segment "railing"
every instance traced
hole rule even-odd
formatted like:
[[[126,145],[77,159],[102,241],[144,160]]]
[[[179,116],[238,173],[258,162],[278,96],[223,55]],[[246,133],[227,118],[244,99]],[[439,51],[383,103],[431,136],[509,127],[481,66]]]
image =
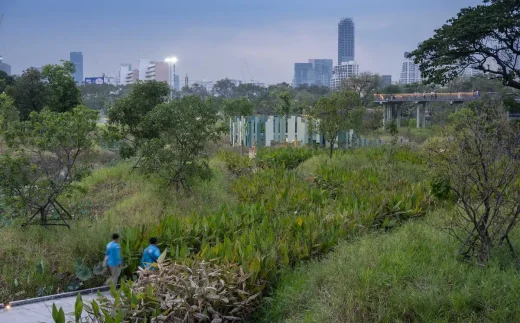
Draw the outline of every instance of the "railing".
[[[480,95],[473,92],[458,92],[456,93],[415,93],[393,94],[374,94],[374,101],[378,102],[385,101],[450,101],[469,101],[476,100],[480,99]]]
[[[508,119],[511,120],[520,120],[520,113],[512,113],[508,112]]]

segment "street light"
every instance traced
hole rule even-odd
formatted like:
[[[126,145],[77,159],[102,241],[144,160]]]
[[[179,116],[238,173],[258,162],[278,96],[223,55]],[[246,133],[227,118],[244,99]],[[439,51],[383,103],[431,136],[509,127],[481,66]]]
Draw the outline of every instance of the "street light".
[[[167,57],[165,60],[166,63],[168,63],[169,69],[169,77],[170,81],[169,83],[172,90],[171,91],[171,96],[173,99],[173,89],[175,89],[175,64],[177,63],[178,59],[175,57]]]

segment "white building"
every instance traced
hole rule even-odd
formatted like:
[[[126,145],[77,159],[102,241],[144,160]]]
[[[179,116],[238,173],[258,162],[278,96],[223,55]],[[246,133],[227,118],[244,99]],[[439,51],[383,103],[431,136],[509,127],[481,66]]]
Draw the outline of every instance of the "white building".
[[[125,77],[125,84],[123,85],[128,85],[135,84],[139,79],[139,70],[135,69],[128,72]]]
[[[349,61],[347,62],[342,62],[341,65],[335,66],[332,73],[331,88],[334,90],[340,89],[342,87],[344,80],[359,75],[359,65],[354,61]]]
[[[141,80],[146,80],[146,74],[148,71],[149,66],[153,63],[153,62],[148,59],[139,59],[138,68],[139,76],[138,74],[138,79]]]
[[[400,76],[399,84],[409,84],[421,82],[421,76],[419,68],[419,65],[415,64],[413,60],[406,58],[407,54],[409,53],[405,53],[405,60],[402,65],[402,70]]]
[[[129,72],[131,72],[131,64],[121,64],[119,71],[119,75],[118,79],[119,79],[118,85],[126,85],[126,78]]]
[[[164,62],[150,62],[145,73],[145,78],[141,80],[150,81],[154,80],[157,81],[164,82],[168,82],[169,78],[169,70],[168,63]]]

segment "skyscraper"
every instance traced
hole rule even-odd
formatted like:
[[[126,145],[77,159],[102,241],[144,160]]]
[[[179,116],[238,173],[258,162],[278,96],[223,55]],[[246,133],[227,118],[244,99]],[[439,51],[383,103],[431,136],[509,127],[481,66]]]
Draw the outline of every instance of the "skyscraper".
[[[329,87],[332,76],[333,63],[332,59],[309,59],[308,63],[294,63],[294,70],[293,87],[297,87],[304,84],[310,85],[325,86]]]
[[[295,63],[294,66],[294,72],[293,87],[297,87],[304,84],[308,84],[309,85],[314,84],[314,73],[312,63]]]
[[[75,66],[76,71],[73,75],[74,81],[78,84],[82,84],[83,82],[83,53],[81,52],[71,52],[70,55],[70,62],[74,64]]]
[[[418,64],[417,66],[412,59],[407,58],[408,54],[409,53],[404,53],[405,60],[402,65],[402,69],[399,82],[401,84],[408,84],[417,83],[421,81],[421,75]]]
[[[383,87],[384,87],[388,86],[392,84],[392,75],[381,75],[381,82],[380,86]]]
[[[349,62],[355,60],[355,28],[354,23],[352,18],[342,18],[338,24],[338,60],[337,65],[341,66],[342,62]]]
[[[313,65],[314,77],[314,85],[330,87],[330,82],[332,77],[333,65],[333,59],[310,59],[309,62]]]

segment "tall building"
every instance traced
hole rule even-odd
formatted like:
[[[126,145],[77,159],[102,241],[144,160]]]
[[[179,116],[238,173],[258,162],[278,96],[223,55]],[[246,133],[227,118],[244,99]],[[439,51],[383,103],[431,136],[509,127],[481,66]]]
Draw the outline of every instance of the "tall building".
[[[383,87],[384,87],[388,86],[392,84],[392,75],[381,75],[381,82],[380,86]]]
[[[354,61],[350,61],[348,62],[342,62],[342,64],[334,67],[333,74],[331,81],[331,88],[334,90],[340,89],[343,85],[344,80],[358,75],[359,73],[359,65]]]
[[[4,57],[0,56],[0,71],[4,71],[5,72],[9,75],[11,75],[11,66],[8,64],[3,62],[3,58]]]
[[[177,73],[174,77],[174,85],[175,85],[174,87],[176,91],[180,91],[180,79],[178,74]]]
[[[407,58],[408,54],[409,53],[404,53],[405,60],[402,65],[402,71],[401,71],[399,83],[402,84],[409,84],[421,82],[421,76],[419,68],[419,65],[415,64],[413,60]]]
[[[128,74],[132,69],[132,65],[130,64],[121,64],[119,72],[119,80],[118,85],[127,85],[126,82],[126,78]]]
[[[148,68],[151,64],[152,62],[148,59],[139,59],[138,69],[139,73],[138,79],[141,80],[146,80],[146,73],[148,72]]]
[[[314,84],[314,74],[313,67],[312,63],[295,63],[294,66],[294,72],[293,87],[297,87],[304,84],[308,84],[309,85]]]
[[[82,84],[83,80],[83,53],[81,52],[70,52],[70,62],[74,64],[76,71],[73,75],[74,81],[78,84]]]
[[[330,82],[332,77],[333,65],[333,59],[310,59],[308,63],[312,63],[314,72],[314,85],[330,87]]]
[[[125,85],[129,85],[134,84],[139,80],[139,70],[137,69],[135,69],[128,72],[127,73],[125,77]]]
[[[332,59],[309,59],[309,63],[295,63],[294,70],[293,87],[297,87],[304,84],[311,85],[325,86],[330,87],[330,81],[332,77],[333,62]]]
[[[169,70],[168,63],[164,62],[150,62],[150,63],[147,68],[145,74],[145,78],[139,80],[150,81],[154,80],[157,81],[164,82],[168,82],[169,78]],[[139,76],[141,76],[141,71],[139,71]]]
[[[339,67],[344,62],[349,62],[355,60],[355,29],[354,22],[352,18],[342,18],[338,24],[338,61],[337,63]]]

